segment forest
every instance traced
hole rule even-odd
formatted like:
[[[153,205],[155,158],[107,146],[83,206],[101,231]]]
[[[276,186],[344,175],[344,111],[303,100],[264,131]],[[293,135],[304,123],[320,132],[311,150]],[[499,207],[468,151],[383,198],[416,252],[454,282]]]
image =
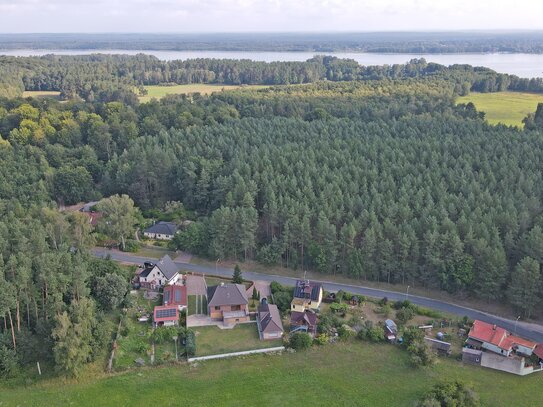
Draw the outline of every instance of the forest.
[[[182,33],[177,34],[159,33],[147,34],[111,33],[77,34],[73,33],[8,34],[0,34],[0,49],[13,49],[88,50],[93,49],[166,50],[251,51],[362,52],[395,53],[463,53],[468,52],[485,53],[494,52],[543,53],[541,42],[543,38],[541,31],[487,31],[462,31],[444,32],[363,32],[291,33]]]
[[[77,93],[101,84],[113,91],[105,100],[75,97],[65,101],[12,97],[0,98],[0,317],[0,375],[40,360],[49,360],[60,372],[74,374],[105,346],[112,313],[128,301],[129,271],[107,260],[94,260],[88,252],[103,234],[124,242],[146,215],[181,207],[193,222],[174,238],[173,247],[215,259],[256,260],[264,264],[350,276],[360,280],[419,285],[491,301],[504,301],[527,317],[541,315],[543,244],[543,104],[526,119],[526,129],[488,125],[472,104],[455,105],[455,97],[485,85],[487,91],[520,86],[541,86],[541,80],[528,81],[466,66],[449,68],[416,60],[406,65],[390,67],[354,67],[351,62],[325,58],[307,62],[318,74],[302,85],[275,85],[265,89],[242,89],[210,95],[174,95],[142,104],[115,90],[116,86],[135,86],[149,81],[148,71],[162,72],[163,63],[151,57],[98,57],[2,59],[2,80],[15,71],[16,87],[57,88],[73,83]],[[223,61],[190,61],[183,66],[220,72],[234,64],[243,78],[274,72],[275,64]],[[83,215],[58,211],[61,206],[99,199],[106,219],[94,230]],[[134,216],[121,234],[110,230],[122,221],[109,214],[115,205]]]

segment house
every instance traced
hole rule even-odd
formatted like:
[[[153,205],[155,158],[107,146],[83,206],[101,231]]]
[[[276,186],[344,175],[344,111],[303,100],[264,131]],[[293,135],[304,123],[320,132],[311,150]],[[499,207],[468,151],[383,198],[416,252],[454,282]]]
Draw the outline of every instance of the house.
[[[207,291],[208,305],[208,314],[211,319],[223,321],[224,324],[230,326],[240,322],[246,322],[250,320],[248,309],[248,301],[246,293],[245,286],[241,284],[226,284],[223,283],[219,285],[208,287]]]
[[[439,354],[444,355],[450,355],[451,351],[451,343],[428,337],[424,337],[424,340],[427,346],[434,350]]]
[[[308,310],[318,311],[323,297],[323,289],[321,284],[319,283],[307,280],[297,280],[291,305],[291,311],[304,312]]]
[[[292,333],[300,331],[305,332],[313,336],[316,336],[317,330],[317,316],[314,312],[310,311],[305,311],[301,312],[297,311],[292,311],[291,314],[290,324],[291,326],[290,332]]]
[[[385,337],[388,341],[392,342],[396,341],[397,337],[398,330],[397,326],[393,320],[389,319],[388,319],[386,320],[385,321],[384,331],[385,333]]]
[[[178,267],[167,254],[156,263],[148,262],[144,263],[144,270],[140,273],[139,278],[140,286],[144,288],[156,289],[168,285],[172,285],[178,282],[180,275]]]
[[[261,340],[265,340],[281,338],[283,334],[283,327],[281,317],[278,309],[276,305],[266,303],[261,304],[258,309],[257,322],[260,338]]]
[[[179,324],[179,308],[174,305],[164,305],[162,306],[155,306],[153,314],[153,327],[164,326],[173,326]]]
[[[480,365],[482,356],[482,351],[474,349],[464,347],[462,350],[462,362],[467,364]]]
[[[187,286],[178,284],[174,284],[172,285],[166,285],[163,290],[163,306],[168,306],[166,305],[177,306],[181,310],[187,307]]]
[[[92,201],[87,203],[86,203],[78,210],[81,212],[87,212],[85,213],[94,212],[93,207],[97,205],[100,202],[98,201]]]
[[[514,353],[526,356],[531,356],[537,345],[536,343],[513,335],[503,328],[479,320],[475,320],[468,334],[468,338],[466,344],[475,349],[485,349],[503,356],[509,356]]]
[[[164,240],[172,240],[174,236],[177,232],[178,228],[176,224],[172,222],[167,222],[161,221],[156,223],[152,226],[144,230],[144,236],[151,239]]]

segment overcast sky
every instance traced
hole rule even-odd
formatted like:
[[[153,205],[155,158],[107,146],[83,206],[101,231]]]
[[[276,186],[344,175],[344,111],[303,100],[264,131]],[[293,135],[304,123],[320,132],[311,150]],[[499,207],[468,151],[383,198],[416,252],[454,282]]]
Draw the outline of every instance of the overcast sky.
[[[0,32],[223,32],[268,31],[384,31],[411,30],[415,31],[473,29],[543,29],[543,0],[0,0]]]

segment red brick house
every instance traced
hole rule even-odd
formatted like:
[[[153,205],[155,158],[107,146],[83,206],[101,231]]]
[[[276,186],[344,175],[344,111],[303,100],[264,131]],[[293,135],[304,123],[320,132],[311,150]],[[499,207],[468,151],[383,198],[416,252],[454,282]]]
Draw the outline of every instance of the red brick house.
[[[225,325],[234,325],[240,322],[246,322],[250,320],[248,309],[248,301],[245,286],[240,284],[222,284],[220,285],[208,287],[207,291],[208,305],[208,314],[211,319],[223,321]]]
[[[174,284],[176,285],[168,285],[164,287],[163,292],[163,305],[173,305],[178,306],[179,310],[181,310],[187,307],[187,287],[184,285]]]

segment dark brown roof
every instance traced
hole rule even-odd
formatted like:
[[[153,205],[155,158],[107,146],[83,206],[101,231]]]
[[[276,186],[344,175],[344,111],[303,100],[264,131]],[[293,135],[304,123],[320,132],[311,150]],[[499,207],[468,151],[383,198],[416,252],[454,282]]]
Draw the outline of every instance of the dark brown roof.
[[[265,333],[274,332],[283,332],[283,328],[279,311],[276,305],[272,304],[262,304],[258,309],[258,316],[262,332],[267,332]]]
[[[220,285],[208,287],[207,293],[208,295],[208,306],[236,305],[248,304],[248,301],[245,290],[245,286],[240,284],[224,284]]]
[[[306,324],[310,326],[315,326],[317,323],[317,315],[314,313],[309,311],[301,312],[296,311],[292,311],[291,314],[291,324],[299,325],[302,324]]]

